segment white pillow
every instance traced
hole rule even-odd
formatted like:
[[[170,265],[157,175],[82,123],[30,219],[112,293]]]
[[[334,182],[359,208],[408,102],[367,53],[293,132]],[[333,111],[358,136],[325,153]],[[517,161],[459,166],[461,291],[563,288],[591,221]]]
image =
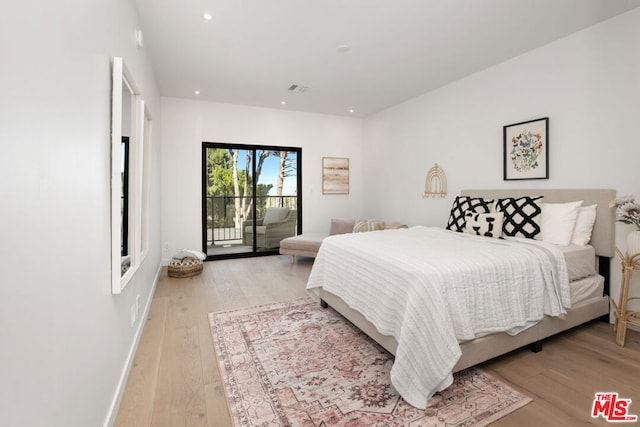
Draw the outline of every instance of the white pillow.
[[[576,245],[585,246],[590,242],[593,228],[596,218],[596,211],[597,205],[593,205],[579,208],[576,223],[573,232],[571,243]]]
[[[564,246],[568,246],[571,242],[573,233],[578,215],[578,211],[584,201],[566,203],[540,203],[542,211],[540,229],[541,227],[541,240],[545,242]]]

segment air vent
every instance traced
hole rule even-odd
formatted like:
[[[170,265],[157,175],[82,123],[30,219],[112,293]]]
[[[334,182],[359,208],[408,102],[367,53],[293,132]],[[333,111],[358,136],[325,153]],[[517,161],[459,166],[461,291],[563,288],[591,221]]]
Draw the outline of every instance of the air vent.
[[[296,93],[303,93],[310,89],[310,87],[308,86],[300,85],[296,84],[292,84],[288,89],[290,91]]]

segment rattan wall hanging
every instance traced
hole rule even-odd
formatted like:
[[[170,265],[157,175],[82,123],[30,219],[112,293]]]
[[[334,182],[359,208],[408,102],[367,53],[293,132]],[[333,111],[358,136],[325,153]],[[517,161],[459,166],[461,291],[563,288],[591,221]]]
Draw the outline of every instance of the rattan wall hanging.
[[[447,193],[446,175],[436,162],[433,167],[428,171],[425,182],[425,189],[422,197],[445,197]]]

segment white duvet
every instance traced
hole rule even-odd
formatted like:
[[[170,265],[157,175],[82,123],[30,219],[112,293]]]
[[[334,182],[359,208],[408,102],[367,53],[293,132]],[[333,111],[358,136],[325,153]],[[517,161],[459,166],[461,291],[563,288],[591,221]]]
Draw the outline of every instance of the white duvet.
[[[391,371],[392,384],[408,403],[422,409],[434,393],[447,387],[453,382],[452,369],[461,355],[459,343],[488,333],[502,331],[515,334],[533,325],[545,316],[561,316],[570,306],[567,267],[562,253],[551,245],[532,240],[512,238],[505,240],[474,236],[431,227],[416,226],[408,229],[390,230],[332,236],[324,240],[313,266],[306,289],[322,288],[342,298],[349,306],[362,313],[382,334],[394,336],[398,343],[395,361]]]

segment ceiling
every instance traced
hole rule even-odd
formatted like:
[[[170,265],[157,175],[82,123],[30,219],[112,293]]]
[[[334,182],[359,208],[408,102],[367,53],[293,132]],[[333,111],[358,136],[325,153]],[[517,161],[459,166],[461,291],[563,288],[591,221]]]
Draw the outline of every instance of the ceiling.
[[[144,48],[149,55],[162,96],[184,98],[308,112],[364,117],[514,57],[639,6],[640,0],[134,0],[138,8],[143,32]],[[309,87],[299,94],[288,90],[293,84]],[[211,21],[202,18],[203,12],[213,14]]]

